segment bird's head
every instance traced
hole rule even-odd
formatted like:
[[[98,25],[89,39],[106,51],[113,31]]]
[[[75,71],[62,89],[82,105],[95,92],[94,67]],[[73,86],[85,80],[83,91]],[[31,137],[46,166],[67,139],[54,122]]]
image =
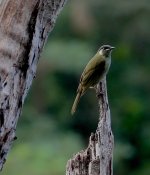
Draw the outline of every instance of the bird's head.
[[[109,57],[111,53],[111,52],[115,47],[108,45],[104,45],[100,47],[98,51],[99,54],[105,57]]]

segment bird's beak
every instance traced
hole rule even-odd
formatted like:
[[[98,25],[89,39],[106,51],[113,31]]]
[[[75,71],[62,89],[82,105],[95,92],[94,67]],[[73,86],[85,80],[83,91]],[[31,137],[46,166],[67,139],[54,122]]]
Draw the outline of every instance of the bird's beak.
[[[115,47],[111,47],[111,50],[115,49]]]

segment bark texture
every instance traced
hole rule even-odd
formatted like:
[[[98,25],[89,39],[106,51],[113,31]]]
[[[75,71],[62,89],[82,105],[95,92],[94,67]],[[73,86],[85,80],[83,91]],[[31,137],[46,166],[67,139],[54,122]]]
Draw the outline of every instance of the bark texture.
[[[0,168],[1,170],[6,159],[6,156],[11,147],[12,143],[16,138],[15,133],[17,122],[20,115],[25,98],[32,83],[33,78],[35,77],[36,69],[40,53],[47,38],[49,32],[53,29],[58,14],[65,4],[66,0],[1,0],[0,3]]]
[[[80,152],[73,156],[73,158],[68,161],[66,169],[66,175],[113,175],[113,167],[112,169],[113,163],[113,147],[114,141],[113,134],[111,130],[111,119],[109,106],[108,102],[107,91],[106,80],[102,81],[104,82],[100,82],[97,87],[96,91],[98,99],[99,105],[100,116],[98,126],[95,134],[92,133],[89,140],[89,144],[86,150],[84,150]]]

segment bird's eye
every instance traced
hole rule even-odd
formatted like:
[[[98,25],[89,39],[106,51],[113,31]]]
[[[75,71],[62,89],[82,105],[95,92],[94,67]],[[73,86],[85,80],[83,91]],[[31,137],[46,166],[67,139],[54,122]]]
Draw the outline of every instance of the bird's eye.
[[[107,50],[111,50],[107,47],[105,47],[104,50],[109,51]]]

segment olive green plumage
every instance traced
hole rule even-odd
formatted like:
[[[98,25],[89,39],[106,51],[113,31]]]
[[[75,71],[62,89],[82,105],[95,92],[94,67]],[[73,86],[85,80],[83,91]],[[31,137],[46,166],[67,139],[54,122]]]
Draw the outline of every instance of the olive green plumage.
[[[72,116],[75,112],[81,96],[83,95],[88,88],[93,87],[98,84],[99,81],[103,79],[103,78],[107,73],[109,69],[111,62],[111,51],[115,48],[109,45],[103,45],[98,51],[93,58],[89,61],[84,70],[81,76],[79,84],[77,91],[77,94],[75,99],[71,110],[71,112]]]

